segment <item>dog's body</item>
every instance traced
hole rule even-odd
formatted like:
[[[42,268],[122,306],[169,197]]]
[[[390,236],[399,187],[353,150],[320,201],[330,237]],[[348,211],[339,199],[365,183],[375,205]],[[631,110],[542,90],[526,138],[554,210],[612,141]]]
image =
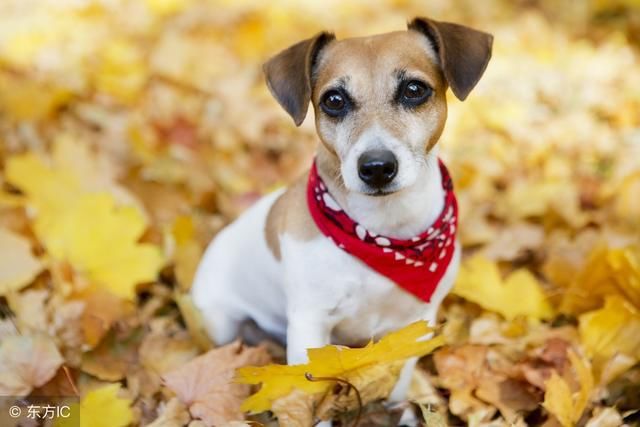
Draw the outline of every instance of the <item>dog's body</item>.
[[[264,330],[288,342],[288,363],[304,363],[306,349],[321,346],[331,342],[347,345],[357,345],[421,319],[434,323],[437,308],[452,286],[458,264],[458,249],[430,304],[426,304],[405,291],[387,278],[374,271],[339,248],[317,230],[306,207],[306,174],[285,192],[279,191],[266,196],[218,235],[205,254],[193,290],[194,299],[205,316],[211,336],[220,342],[228,342],[236,337],[240,322],[249,317],[256,321]],[[434,190],[425,194],[424,206],[416,206],[415,201],[406,200],[404,214],[421,222],[404,221],[393,227],[383,206],[390,201],[385,198],[371,198],[371,205],[353,216],[359,223],[370,224],[368,230],[390,229],[384,235],[414,235],[431,224],[442,208],[443,200],[439,169],[433,164],[422,186]],[[434,152],[429,160],[430,164],[436,161]]]
[[[299,125],[304,119],[309,101],[316,110],[316,125],[321,142],[316,157],[317,172],[338,206],[373,235],[409,240],[428,229],[444,209],[444,192],[436,145],[446,121],[446,88],[451,87],[458,98],[464,99],[483,73],[490,56],[492,36],[465,27],[418,18],[411,23],[408,31],[337,41],[327,32],[299,43],[279,54],[265,65],[268,84],[275,97]],[[341,248],[319,231],[307,205],[307,175],[286,189],[266,196],[215,237],[201,263],[192,289],[195,305],[202,311],[208,331],[218,344],[235,340],[241,322],[250,317],[265,330],[287,341],[288,363],[305,363],[306,349],[331,343],[357,345],[421,319],[435,323],[437,309],[453,284],[461,255],[457,243],[445,273],[428,302],[422,301]]]

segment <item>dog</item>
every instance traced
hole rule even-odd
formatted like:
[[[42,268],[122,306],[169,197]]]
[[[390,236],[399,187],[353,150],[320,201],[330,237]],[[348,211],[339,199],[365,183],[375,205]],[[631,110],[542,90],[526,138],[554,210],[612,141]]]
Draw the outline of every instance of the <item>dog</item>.
[[[310,102],[315,110],[315,124],[320,141],[311,171],[287,188],[265,196],[219,233],[206,250],[192,285],[192,299],[202,314],[209,335],[219,345],[235,340],[243,320],[252,319],[266,332],[286,342],[288,364],[306,363],[306,349],[332,344],[356,346],[422,319],[435,324],[438,307],[453,285],[460,261],[460,248],[456,238],[457,205],[446,167],[438,160],[438,143],[447,117],[446,89],[463,101],[482,76],[491,56],[493,36],[461,25],[417,17],[409,22],[407,30],[365,37],[337,40],[334,35],[325,31],[289,47],[266,62],[263,68],[270,92],[298,126],[303,122]],[[415,359],[406,365],[390,397],[401,401],[406,393]]]

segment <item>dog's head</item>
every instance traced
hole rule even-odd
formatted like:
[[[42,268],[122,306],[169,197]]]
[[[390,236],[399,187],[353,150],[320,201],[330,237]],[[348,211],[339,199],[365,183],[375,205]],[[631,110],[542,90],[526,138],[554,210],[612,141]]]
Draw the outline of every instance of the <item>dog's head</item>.
[[[268,85],[274,96],[299,126],[304,119],[311,101],[315,110],[316,127],[324,148],[333,155],[335,166],[347,190],[375,196],[390,194],[414,184],[425,166],[425,157],[441,135],[447,115],[446,91],[449,86],[459,99],[464,100],[483,74],[491,55],[492,35],[463,26],[417,17],[409,23],[408,30],[361,38],[338,40],[331,34],[324,32],[294,45],[269,60],[264,67]]]

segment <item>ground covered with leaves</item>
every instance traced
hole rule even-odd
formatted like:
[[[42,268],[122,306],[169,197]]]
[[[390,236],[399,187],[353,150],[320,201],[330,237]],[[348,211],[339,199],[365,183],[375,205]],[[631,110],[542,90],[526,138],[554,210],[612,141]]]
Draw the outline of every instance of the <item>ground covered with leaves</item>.
[[[517,426],[601,426],[638,425],[640,418],[640,8],[636,0],[535,1],[302,1],[245,2],[192,0],[3,0],[0,4],[0,392],[0,396],[78,396],[81,420],[46,421],[59,426],[243,426],[245,409],[270,410],[254,416],[251,425],[308,425],[314,416],[334,417],[344,425],[393,425],[407,404],[421,409],[426,425]],[[212,236],[260,196],[291,181],[309,166],[316,140],[311,117],[297,130],[265,89],[259,65],[271,54],[324,28],[342,37],[400,29],[417,14],[474,25],[495,35],[494,56],[482,81],[464,104],[450,97],[449,119],[440,144],[457,189],[464,260],[455,289],[442,306],[436,340],[427,344],[416,342],[426,325],[415,324],[365,348],[338,354],[333,346],[315,351],[307,367],[258,366],[283,362],[283,347],[269,340],[254,348],[238,343],[215,349],[203,332],[187,292],[201,253]],[[381,401],[404,357],[425,353],[415,374],[408,403],[392,408]],[[0,425],[11,423],[3,409]]]

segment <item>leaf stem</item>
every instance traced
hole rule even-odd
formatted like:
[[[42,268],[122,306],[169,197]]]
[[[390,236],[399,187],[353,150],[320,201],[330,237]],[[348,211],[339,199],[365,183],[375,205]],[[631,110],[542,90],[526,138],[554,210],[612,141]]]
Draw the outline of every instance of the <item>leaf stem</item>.
[[[341,378],[335,377],[315,377],[309,372],[305,373],[305,378],[309,381],[315,382],[324,381],[329,381],[336,382],[347,385],[347,395],[352,388],[355,392],[358,405],[358,409],[356,417],[352,427],[357,427],[359,423],[362,414],[363,406],[362,399],[359,391],[352,383],[347,380]]]

